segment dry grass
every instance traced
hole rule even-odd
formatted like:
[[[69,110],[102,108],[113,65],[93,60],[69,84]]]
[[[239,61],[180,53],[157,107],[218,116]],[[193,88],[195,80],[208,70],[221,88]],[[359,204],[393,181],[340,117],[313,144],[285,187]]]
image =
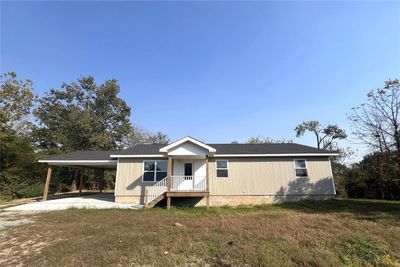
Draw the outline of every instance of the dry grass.
[[[158,265],[226,265],[311,266],[330,266],[351,265],[356,266],[375,265],[400,266],[400,202],[334,200],[321,202],[305,202],[252,207],[228,208],[213,208],[209,210],[201,208],[180,208],[169,210],[159,208],[148,210],[71,210],[48,213],[36,216],[34,223],[11,229],[0,241],[0,264],[7,265],[56,266],[127,266],[147,264]],[[173,226],[177,221],[183,226]]]

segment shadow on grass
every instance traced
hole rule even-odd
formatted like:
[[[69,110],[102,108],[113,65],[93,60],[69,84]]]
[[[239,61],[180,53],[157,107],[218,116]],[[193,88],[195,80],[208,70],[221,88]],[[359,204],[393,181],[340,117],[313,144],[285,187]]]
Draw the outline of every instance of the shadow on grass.
[[[331,200],[323,200],[319,201],[313,200],[303,200],[295,202],[288,202],[276,204],[268,204],[252,206],[243,206],[231,207],[227,206],[217,207],[212,207],[208,209],[204,207],[174,207],[170,210],[167,210],[163,207],[159,207],[149,210],[149,212],[161,212],[182,214],[198,216],[214,216],[252,212],[270,212],[271,216],[276,215],[285,215],[279,211],[293,211],[310,214],[335,214],[346,217],[351,216],[357,219],[375,221],[388,219],[396,223],[400,223],[400,201],[386,201],[378,200],[356,199],[333,199]]]
[[[373,220],[373,221],[382,219],[386,219],[390,217],[398,217],[400,220],[400,201],[368,200],[370,199],[334,199],[330,200],[318,201],[306,200],[295,202],[289,202],[276,205],[284,209],[308,213],[318,213],[322,214],[333,213],[349,213],[356,216],[358,219]]]

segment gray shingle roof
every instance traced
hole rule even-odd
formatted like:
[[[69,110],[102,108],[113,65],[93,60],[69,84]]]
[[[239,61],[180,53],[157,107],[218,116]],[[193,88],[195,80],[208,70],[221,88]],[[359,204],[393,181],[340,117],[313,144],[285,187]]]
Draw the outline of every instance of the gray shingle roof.
[[[331,151],[319,149],[312,147],[294,143],[285,143],[281,144],[207,144],[217,150],[216,154],[287,154],[308,153],[329,154],[333,152]]]
[[[216,149],[216,154],[312,154],[327,154],[336,153],[336,151],[321,150],[316,148],[294,143],[289,143],[285,144],[206,144]],[[162,154],[158,150],[166,145],[156,144],[143,144],[141,145],[137,145],[129,149],[118,151],[78,151],[60,155],[49,157],[43,160],[111,160],[110,155],[145,155]]]

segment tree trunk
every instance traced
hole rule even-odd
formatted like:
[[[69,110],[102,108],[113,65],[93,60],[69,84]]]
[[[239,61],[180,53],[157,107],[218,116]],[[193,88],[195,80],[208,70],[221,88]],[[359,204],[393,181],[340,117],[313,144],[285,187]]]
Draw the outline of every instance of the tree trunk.
[[[97,183],[96,187],[100,192],[101,193],[103,189],[104,173],[104,169],[95,169],[94,172],[96,179],[96,183]]]
[[[381,199],[385,199],[384,184],[384,168],[383,164],[382,155],[379,155],[377,161],[377,175],[378,185],[379,185],[377,189],[379,193],[379,195]]]

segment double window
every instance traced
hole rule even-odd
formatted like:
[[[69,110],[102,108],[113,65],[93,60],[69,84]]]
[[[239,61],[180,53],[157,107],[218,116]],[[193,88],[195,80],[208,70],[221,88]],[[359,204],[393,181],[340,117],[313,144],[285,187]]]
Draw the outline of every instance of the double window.
[[[300,160],[294,160],[294,162],[296,178],[308,178],[308,176],[307,165],[306,160],[300,159],[302,160],[298,159]]]
[[[144,162],[143,181],[146,182],[154,182],[159,181],[163,179],[167,176],[167,168],[168,162],[165,160],[146,160]]]
[[[220,178],[227,178],[228,176],[228,161],[226,160],[216,160],[216,165],[217,177]]]

